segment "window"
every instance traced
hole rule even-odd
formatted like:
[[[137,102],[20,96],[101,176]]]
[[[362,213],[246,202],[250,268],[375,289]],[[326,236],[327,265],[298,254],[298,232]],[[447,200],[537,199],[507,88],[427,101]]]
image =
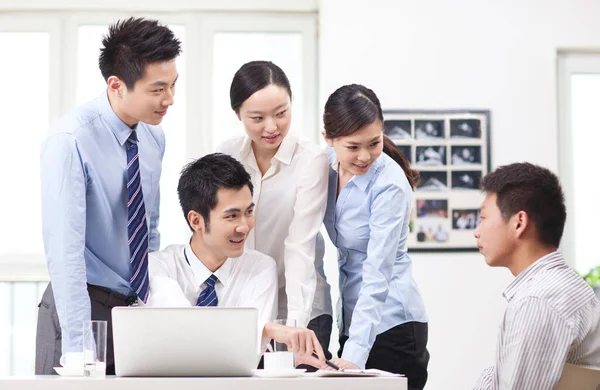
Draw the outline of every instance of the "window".
[[[600,196],[600,184],[597,179],[597,162],[596,158],[600,144],[600,134],[596,129],[598,125],[596,115],[597,110],[600,105],[600,54],[562,53],[559,58],[559,170],[565,193],[568,215],[561,247],[567,261],[578,271],[583,273],[600,264],[600,260],[595,243],[598,229],[597,222],[600,218],[600,210],[596,205]]]
[[[24,183],[3,192],[3,202],[0,202],[0,213],[9,223],[0,224],[0,237],[11,237],[10,241],[5,239],[0,247],[0,255],[20,254],[19,255],[43,253],[43,245],[41,237],[41,207],[39,199],[40,185],[39,149],[49,123],[49,66],[50,34],[46,32],[28,32],[10,31],[0,33],[0,46],[5,53],[19,53],[20,60],[0,61],[0,72],[5,76],[6,92],[0,95],[0,106],[5,109],[3,141],[0,145],[0,164],[2,171],[2,180],[6,183]],[[15,230],[29,233],[14,235]],[[15,102],[27,102],[27,104],[15,104]],[[21,47],[28,47],[30,50],[22,50]]]

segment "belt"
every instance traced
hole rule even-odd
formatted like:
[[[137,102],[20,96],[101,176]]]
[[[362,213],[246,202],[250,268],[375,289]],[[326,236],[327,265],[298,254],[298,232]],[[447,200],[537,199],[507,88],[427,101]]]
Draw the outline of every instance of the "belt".
[[[89,295],[91,299],[101,303],[106,306],[110,307],[123,306],[130,306],[137,301],[137,296],[129,296],[116,292],[104,287],[88,284],[88,289]]]

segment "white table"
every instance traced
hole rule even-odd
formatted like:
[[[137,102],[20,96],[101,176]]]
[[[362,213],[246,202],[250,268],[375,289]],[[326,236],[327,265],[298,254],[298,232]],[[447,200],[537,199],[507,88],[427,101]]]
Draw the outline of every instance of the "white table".
[[[5,390],[127,390],[139,389],[152,390],[174,389],[181,390],[200,390],[204,389],[219,390],[330,390],[338,389],[351,390],[407,390],[407,381],[405,377],[334,378],[315,378],[309,377],[287,378],[259,378],[255,377],[235,378],[130,378],[111,376],[104,378],[62,377],[54,376],[4,377],[0,378],[0,389]]]

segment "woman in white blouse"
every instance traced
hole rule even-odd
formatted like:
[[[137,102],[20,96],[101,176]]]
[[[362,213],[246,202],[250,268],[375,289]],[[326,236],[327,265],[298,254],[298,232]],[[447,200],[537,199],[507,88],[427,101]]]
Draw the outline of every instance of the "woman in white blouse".
[[[291,116],[291,88],[287,76],[277,65],[266,61],[254,61],[245,64],[235,73],[230,90],[231,106],[244,127],[246,134],[227,141],[218,147],[218,151],[228,154],[239,160],[250,174],[255,189],[254,194],[256,226],[247,241],[247,247],[257,250],[274,258],[277,264],[278,280],[278,317],[296,320],[296,326],[310,328],[315,332],[326,352],[331,332],[332,316],[330,291],[324,275],[315,271],[321,267],[324,250],[323,240],[319,233],[326,207],[328,182],[328,162],[326,154],[316,145],[295,132],[290,132]]]

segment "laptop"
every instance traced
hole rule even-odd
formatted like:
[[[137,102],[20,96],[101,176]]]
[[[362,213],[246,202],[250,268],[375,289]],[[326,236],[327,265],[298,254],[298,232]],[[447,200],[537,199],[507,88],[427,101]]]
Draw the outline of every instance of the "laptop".
[[[112,321],[116,376],[191,376],[212,377],[225,376],[230,377],[251,376],[258,363],[257,309],[251,308],[193,307],[173,308],[142,307],[114,307],[112,311]]]

